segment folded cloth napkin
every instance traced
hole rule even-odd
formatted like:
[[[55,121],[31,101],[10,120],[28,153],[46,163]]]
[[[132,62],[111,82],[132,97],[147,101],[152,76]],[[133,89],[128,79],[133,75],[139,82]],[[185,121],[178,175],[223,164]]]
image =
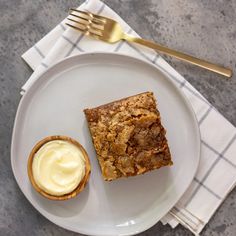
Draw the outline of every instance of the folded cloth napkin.
[[[72,29],[67,27],[64,20],[58,25],[42,39],[21,56],[30,66],[35,71],[23,87],[21,93],[24,93],[45,69],[60,60],[67,57],[85,52],[99,51],[118,52],[134,56],[138,58],[144,59],[152,63],[157,67],[166,72],[175,83],[183,92],[191,103],[196,115],[199,124],[201,136],[201,153],[200,164],[194,180],[184,195],[170,212],[161,220],[163,224],[170,224],[173,228],[180,223],[197,235],[199,234],[228,194],[236,184],[236,128],[229,122],[194,88],[176,71],[154,51],[137,45],[122,41],[115,44],[109,44],[89,38]],[[78,9],[86,10],[112,18],[119,22],[127,33],[138,36],[119,16],[105,4],[98,0],[89,0],[82,4]]]

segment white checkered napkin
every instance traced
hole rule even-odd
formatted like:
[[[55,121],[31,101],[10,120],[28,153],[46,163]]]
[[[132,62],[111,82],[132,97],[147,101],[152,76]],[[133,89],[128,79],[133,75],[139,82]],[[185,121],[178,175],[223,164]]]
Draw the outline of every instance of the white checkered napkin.
[[[236,182],[236,128],[231,124],[195,89],[177,72],[154,51],[123,41],[116,44],[108,44],[103,42],[97,41],[82,35],[78,32],[66,27],[63,21],[25,53],[21,56],[32,68],[34,72],[27,82],[22,88],[22,94],[26,91],[37,78],[45,69],[63,58],[78,54],[85,52],[99,51],[118,52],[145,59],[165,71],[182,90],[192,105],[198,119],[201,135],[201,154],[200,165],[194,180],[189,188],[184,195],[176,205],[162,220],[164,224],[169,223],[173,228],[179,223],[188,228],[196,235],[201,231],[219,206],[234,186]],[[87,10],[110,17],[118,21],[126,32],[138,36],[115,12],[99,0],[90,0],[78,7],[83,10]]]

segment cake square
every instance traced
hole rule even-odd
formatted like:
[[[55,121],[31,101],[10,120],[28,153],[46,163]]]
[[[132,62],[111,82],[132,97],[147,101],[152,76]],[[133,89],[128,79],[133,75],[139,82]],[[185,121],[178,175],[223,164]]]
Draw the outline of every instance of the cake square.
[[[161,123],[160,113],[159,112],[156,105],[156,101],[152,92],[145,92],[100,106],[95,108],[84,110],[95,149],[104,180],[110,181],[118,178],[138,175],[165,166],[172,165],[171,155],[166,137],[165,136],[166,132]]]

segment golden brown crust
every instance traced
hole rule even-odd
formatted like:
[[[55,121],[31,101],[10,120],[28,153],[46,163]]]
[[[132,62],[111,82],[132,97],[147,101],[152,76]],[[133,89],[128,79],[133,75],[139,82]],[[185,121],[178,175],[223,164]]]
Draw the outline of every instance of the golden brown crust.
[[[87,153],[80,143],[69,137],[60,135],[53,135],[55,136],[50,136],[45,138],[37,143],[32,150],[29,156],[28,163],[28,175],[31,183],[35,190],[43,196],[51,200],[58,200],[58,201],[71,199],[72,198],[79,194],[85,187],[89,179],[91,171],[91,167],[89,158]],[[75,145],[79,148],[83,155],[85,159],[85,175],[78,186],[70,193],[61,196],[57,196],[51,195],[42,190],[36,183],[33,176],[32,167],[33,159],[35,155],[35,154],[42,146],[48,142],[54,140],[62,140],[67,141]]]
[[[134,176],[155,169],[168,165],[172,165],[171,156],[167,141],[165,135],[165,130],[161,124],[160,115],[156,107],[156,102],[152,92],[147,92],[116,101],[96,108],[84,110],[89,126],[94,146],[96,150],[103,177],[106,180],[113,180],[122,177]]]

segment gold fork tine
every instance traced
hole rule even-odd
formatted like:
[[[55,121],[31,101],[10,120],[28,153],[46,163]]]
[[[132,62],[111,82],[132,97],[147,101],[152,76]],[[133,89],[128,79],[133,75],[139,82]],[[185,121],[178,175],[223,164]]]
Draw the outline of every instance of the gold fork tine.
[[[86,34],[87,30],[87,29],[80,28],[79,24],[76,25],[76,26],[66,22],[65,24],[79,31],[84,34]]]
[[[72,13],[70,13],[70,16],[74,16],[72,17],[78,19],[78,22],[88,25],[88,24],[92,24],[95,28],[99,29],[103,29],[104,27],[104,23],[98,22],[97,23],[96,19],[92,19],[92,20],[84,18],[84,17],[79,16]],[[75,19],[72,21],[76,22]],[[68,18],[70,21],[71,19],[70,17],[70,19]]]
[[[90,12],[86,11],[82,11],[74,8],[70,8],[69,11],[69,13],[74,12],[76,12],[84,15],[90,18],[93,18],[92,14]]]
[[[69,14],[72,16],[88,22],[90,23],[90,22],[100,26],[104,26],[104,22],[101,21],[95,18],[85,18],[84,16],[80,16],[72,13]]]
[[[80,24],[76,22],[76,25],[72,25],[72,24],[66,22],[65,24],[79,31],[84,34],[92,37],[96,39],[100,39],[100,38],[102,35],[102,33],[97,31],[92,30],[92,31],[88,29],[85,25]],[[85,28],[81,28],[81,26],[83,27]]]
[[[69,17],[67,17],[67,21],[68,20],[77,24],[83,27],[84,30],[92,31],[94,33],[101,36],[102,34],[102,30],[101,32],[102,28],[99,26],[94,25],[96,24],[90,24],[89,22],[82,20],[82,21],[80,20],[76,20]]]
[[[78,13],[86,15],[88,17],[95,19],[95,18],[99,21],[105,23],[106,23],[106,19],[107,19],[106,17],[95,14],[87,11],[82,11],[72,8],[71,7],[70,12],[73,11],[78,12]]]
[[[80,18],[79,19],[87,22],[88,23],[92,21],[92,20],[85,18],[81,16],[75,15],[77,14],[70,13],[70,16],[72,16],[76,18]]]
[[[81,28],[77,25],[76,26],[68,23],[65,23],[65,24],[78,31],[85,35],[91,36],[92,37],[96,39],[99,39],[99,36]]]
[[[84,29],[85,30],[87,30],[86,24],[83,24],[79,22],[76,20],[72,19],[68,17],[67,16],[67,20],[68,20],[77,24],[78,25],[82,26]]]

